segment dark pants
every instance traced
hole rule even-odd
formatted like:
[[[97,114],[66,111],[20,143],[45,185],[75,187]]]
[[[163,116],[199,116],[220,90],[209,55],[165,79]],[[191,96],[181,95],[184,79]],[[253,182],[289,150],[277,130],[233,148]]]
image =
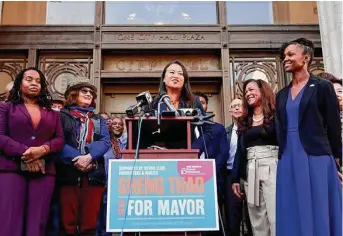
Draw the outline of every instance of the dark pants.
[[[232,186],[231,171],[227,170],[225,181],[225,216],[226,220],[227,236],[239,236],[240,234],[240,228],[242,220],[242,199],[238,198],[233,192],[232,190]]]
[[[103,198],[101,203],[100,212],[97,224],[96,231],[96,236],[110,236],[113,234],[111,233],[107,233],[106,230],[106,226],[107,208],[107,189],[106,189],[103,195]]]
[[[4,172],[0,172],[0,187],[1,191],[0,198],[0,220],[1,224],[0,231],[0,236],[45,236],[47,221],[49,215],[50,201],[54,190],[55,178],[54,176],[33,177],[24,176],[16,173]]]
[[[61,214],[63,229],[65,235],[75,235],[94,236],[95,234],[96,225],[99,214],[101,200],[104,192],[104,187],[98,186],[89,185],[88,180],[85,176],[82,182],[82,186],[60,186],[60,194]]]
[[[223,189],[219,188],[217,190],[218,210],[220,214],[221,215],[218,215],[219,226],[219,230],[217,231],[211,231],[201,232],[201,235],[204,236],[224,236],[225,224],[224,213],[224,196],[222,192],[223,191],[218,191]],[[219,186],[218,184],[217,182],[217,186]],[[221,223],[222,222],[224,223]]]
[[[59,236],[60,234],[60,211],[59,194],[59,190],[57,186],[55,186],[55,190],[52,197],[50,207],[50,213],[49,217],[48,224],[47,236]]]

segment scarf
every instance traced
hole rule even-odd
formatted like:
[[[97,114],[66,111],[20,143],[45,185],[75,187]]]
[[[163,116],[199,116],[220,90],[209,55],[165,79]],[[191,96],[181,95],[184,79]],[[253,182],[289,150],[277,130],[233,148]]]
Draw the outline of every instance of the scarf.
[[[77,138],[78,145],[78,149],[81,153],[82,154],[86,153],[85,150],[85,146],[93,141],[94,127],[93,121],[90,119],[94,113],[93,114],[93,109],[85,109],[73,106],[72,108],[71,106],[70,112],[79,122],[79,135]]]
[[[116,158],[120,157],[121,152],[120,154],[120,152],[119,139],[120,138],[114,138],[111,140],[112,146],[113,151],[114,149],[115,156]]]

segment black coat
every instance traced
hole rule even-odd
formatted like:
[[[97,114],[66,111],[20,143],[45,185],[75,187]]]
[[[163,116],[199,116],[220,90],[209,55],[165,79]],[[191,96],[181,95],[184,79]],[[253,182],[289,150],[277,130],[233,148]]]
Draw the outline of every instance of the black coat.
[[[342,147],[341,136],[342,132],[339,111],[339,105],[333,86],[330,82],[311,75],[309,80],[305,87],[300,103],[299,110],[299,134],[301,143],[307,154],[316,156],[323,155],[332,155],[336,158],[342,158]],[[279,92],[276,97],[276,110],[278,123],[276,121],[279,146],[279,157],[280,159],[285,148],[287,137],[287,122],[286,105],[291,85],[291,83]]]
[[[247,176],[246,173],[248,161],[247,156],[246,132],[245,132],[238,135],[237,151],[236,151],[232,172],[232,182],[235,183],[239,183],[241,178],[245,180]],[[274,142],[269,144],[267,145],[277,145],[276,138],[277,134],[277,129],[275,125],[275,114],[272,119],[271,118],[270,123],[266,131],[267,131],[269,139],[269,141]],[[274,143],[275,140],[276,143]]]

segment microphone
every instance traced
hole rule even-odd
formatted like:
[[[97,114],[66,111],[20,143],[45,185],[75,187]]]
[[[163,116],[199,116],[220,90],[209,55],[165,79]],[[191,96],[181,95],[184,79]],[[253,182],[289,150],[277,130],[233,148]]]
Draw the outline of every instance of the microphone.
[[[145,91],[147,92],[143,92],[137,95],[136,98],[137,104],[129,106],[126,110],[126,113],[128,117],[132,117],[136,114],[138,113],[139,106],[140,107],[141,107],[145,105],[149,105],[152,101],[152,98],[149,92],[150,91]]]
[[[175,107],[172,104],[168,95],[164,93],[163,95],[162,93],[160,100],[158,101],[165,103],[169,110],[170,111],[175,112],[176,116],[179,116],[179,114]]]
[[[182,116],[195,116],[201,114],[201,113],[200,109],[196,108],[197,109],[187,108],[182,108],[178,109],[178,111],[181,117]]]

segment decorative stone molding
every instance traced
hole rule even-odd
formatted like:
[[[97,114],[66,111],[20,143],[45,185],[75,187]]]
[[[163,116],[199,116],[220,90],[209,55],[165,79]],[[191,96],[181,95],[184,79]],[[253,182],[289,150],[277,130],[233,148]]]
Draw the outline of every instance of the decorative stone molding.
[[[48,59],[43,56],[40,60],[41,69],[46,76],[49,85],[48,86],[49,92],[58,96],[63,97],[69,80],[77,76],[87,77],[90,78],[92,67],[92,58],[84,59]]]
[[[25,68],[26,68],[27,63],[27,59],[26,58],[20,59],[1,59],[0,57],[0,101],[3,100],[4,93],[4,89],[7,84],[12,81],[14,81],[19,72]]]
[[[231,77],[233,81],[234,89],[234,98],[242,98],[243,94],[243,84],[246,80],[251,79],[261,79],[267,82],[272,88],[274,92],[278,92],[278,85],[282,78],[280,69],[278,70],[276,58],[231,58],[230,62],[231,70]]]

